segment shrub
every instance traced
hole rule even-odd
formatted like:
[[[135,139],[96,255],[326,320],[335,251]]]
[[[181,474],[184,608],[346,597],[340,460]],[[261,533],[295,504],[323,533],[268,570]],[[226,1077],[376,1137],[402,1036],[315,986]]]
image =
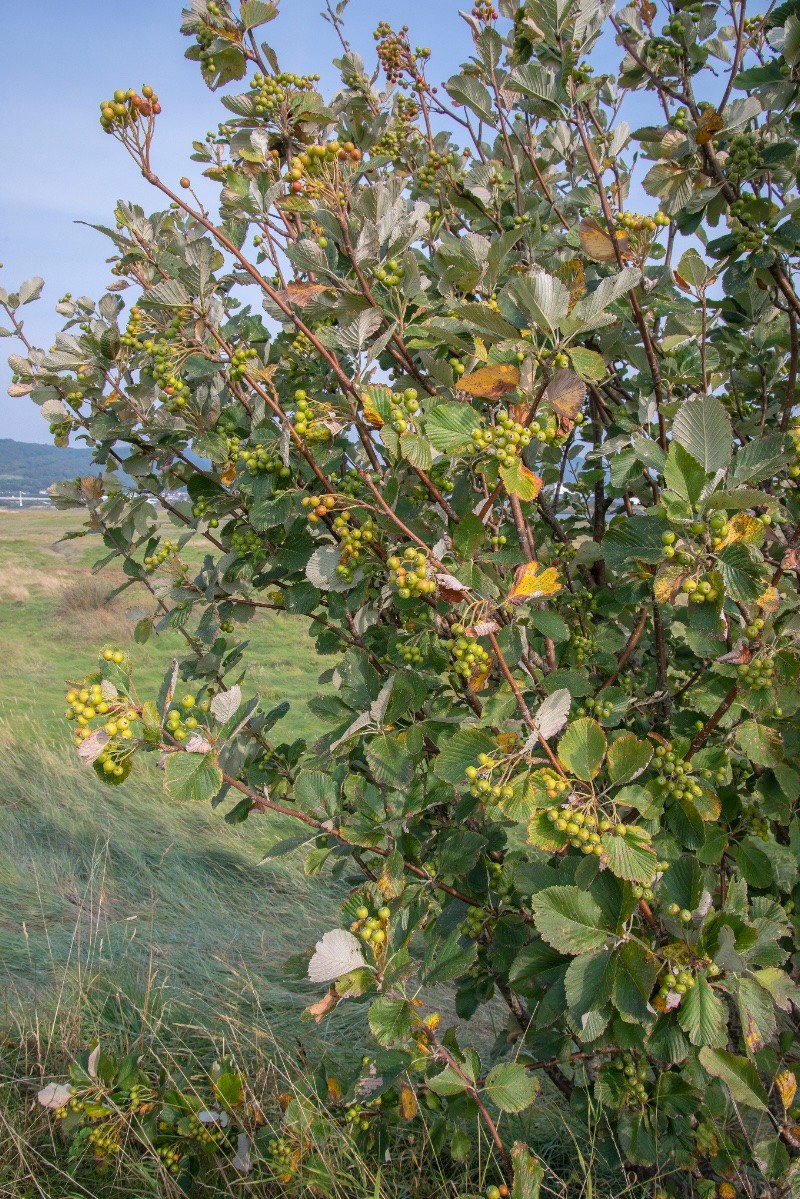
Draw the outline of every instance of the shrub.
[[[422,1102],[434,1115],[432,1143],[463,1159],[474,1116],[519,1199],[537,1194],[542,1169],[513,1131],[545,1082],[577,1116],[593,1120],[602,1153],[617,1145],[640,1179],[672,1170],[685,1190],[783,1192],[797,1186],[796,902],[798,833],[798,446],[797,16],[793,4],[721,25],[719,5],[569,2],[479,3],[465,18],[474,44],[470,62],[438,90],[427,78],[428,51],[383,22],[376,27],[377,74],[348,46],[341,5],[327,12],[342,40],[341,89],[326,101],[312,76],[287,73],[254,31],[277,15],[271,3],[195,0],[182,25],[210,88],[244,80],[216,133],[194,144],[200,171],[220,186],[219,217],[211,218],[186,178],[173,188],[150,162],[160,105],[152,88],[120,90],[102,104],[101,123],[169,204],[152,215],[120,202],[112,229],[115,280],[96,306],[66,297],[55,348],[13,357],[14,393],[32,395],[61,443],[79,433],[104,472],[53,489],[60,506],[83,506],[132,586],[145,587],[159,608],[135,629],[139,643],[164,627],[180,628],[188,650],[155,698],[135,688],[135,656],[107,646],[94,673],[71,685],[67,700],[80,754],[110,785],[125,781],[140,751],[160,753],[169,798],[228,804],[227,821],[273,812],[295,816],[310,875],[359,871],[339,927],[324,935],[308,965],[321,997],[308,1011],[319,1022],[339,1003],[361,1004],[377,1047],[352,1095],[379,1095],[410,1126]],[[236,630],[261,609],[282,609],[306,621],[334,690],[313,702],[318,739],[273,744],[270,714],[242,692],[247,646]],[[494,998],[506,1005],[511,1032],[481,1057],[463,1030],[443,1027],[427,996],[447,982],[464,1020]],[[616,74],[594,73],[589,57],[605,33],[624,53]],[[34,279],[1,300],[13,326],[42,285]],[[620,117],[650,94],[658,122],[632,132]],[[207,554],[199,570],[183,552],[201,539]],[[628,207],[639,193],[653,198],[646,215]],[[120,290],[137,289],[124,320]]]

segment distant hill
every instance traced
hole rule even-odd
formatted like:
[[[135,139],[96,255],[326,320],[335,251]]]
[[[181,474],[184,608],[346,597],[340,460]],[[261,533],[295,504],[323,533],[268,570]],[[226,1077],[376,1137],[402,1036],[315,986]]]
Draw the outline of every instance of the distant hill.
[[[59,448],[53,445],[21,442],[10,439],[0,439],[0,495],[16,494],[22,491],[23,495],[37,495],[55,483],[83,474],[96,473],[99,468],[92,463],[92,451],[87,448]]]

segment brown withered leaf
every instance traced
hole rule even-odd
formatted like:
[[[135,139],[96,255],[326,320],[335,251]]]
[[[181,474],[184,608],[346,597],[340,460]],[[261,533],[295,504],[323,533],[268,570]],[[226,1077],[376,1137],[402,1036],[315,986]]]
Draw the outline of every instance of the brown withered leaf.
[[[800,565],[800,554],[797,549],[791,548],[786,552],[781,561],[781,567],[783,571],[792,570],[797,570]]]
[[[615,241],[622,256],[628,256],[630,251],[629,243],[626,235],[618,236],[610,234],[603,229],[593,217],[586,217],[581,222],[579,228],[579,238],[584,252],[592,259],[599,262],[611,262],[616,260]]]
[[[558,370],[546,388],[545,396],[556,415],[569,421],[574,421],[580,411],[587,394],[587,388],[586,384],[575,371],[568,368]]]
[[[466,629],[466,632],[469,637],[479,637],[486,636],[491,633],[495,633],[499,631],[501,626],[493,620],[487,620],[478,623]]]
[[[469,692],[474,694],[483,690],[486,686],[492,667],[491,662],[477,673],[470,676],[468,683],[468,688]]]
[[[220,476],[220,482],[225,486],[230,486],[235,481],[236,475],[236,463],[228,463]]]
[[[297,307],[303,308],[323,294],[332,290],[329,286],[322,284],[307,282],[290,281],[285,290],[278,293],[283,301]]]
[[[520,381],[520,373],[519,368],[511,364],[498,363],[482,367],[462,377],[458,384],[459,389],[474,397],[495,400],[516,389]]]
[[[103,487],[102,479],[98,476],[86,476],[81,479],[81,491],[88,499],[95,500],[102,498],[104,488]]]
[[[507,598],[510,603],[517,605],[530,600],[552,596],[561,590],[562,586],[556,568],[542,566],[538,561],[532,560],[518,567],[515,576],[514,583]]]

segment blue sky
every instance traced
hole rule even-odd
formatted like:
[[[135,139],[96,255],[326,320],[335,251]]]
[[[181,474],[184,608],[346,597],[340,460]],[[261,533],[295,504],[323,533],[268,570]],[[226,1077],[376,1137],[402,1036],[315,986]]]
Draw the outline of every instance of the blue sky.
[[[218,98],[203,86],[197,65],[182,58],[188,42],[179,32],[181,0],[76,0],[39,0],[35,6],[0,0],[0,43],[8,48],[0,77],[0,159],[6,168],[0,175],[0,282],[9,291],[36,273],[47,280],[42,301],[22,310],[32,342],[48,346],[61,321],[52,308],[64,291],[98,297],[110,278],[105,262],[111,243],[78,221],[109,223],[117,198],[131,199],[151,209],[161,206],[122,149],[99,129],[98,102],[116,88],[152,83],[163,105],[154,161],[166,178],[177,180],[185,173],[199,175],[198,164],[189,162],[192,138],[201,137],[223,117]],[[468,29],[455,15],[465,0],[351,0],[346,19],[352,45],[371,59],[374,43],[371,35],[378,18],[409,25],[413,43],[429,45],[433,51],[431,74],[445,79],[470,52]],[[319,16],[324,0],[284,0],[280,17],[260,31],[276,49],[285,69],[322,74],[322,87],[337,83],[331,61],[340,48],[331,28]],[[5,357],[16,348],[6,339],[0,340],[0,437],[49,442],[48,426],[32,403],[6,396],[10,376]]]
[[[111,247],[101,235],[77,221],[109,223],[118,197],[141,203],[148,211],[159,207],[159,195],[148,188],[123,150],[99,128],[98,103],[116,88],[153,84],[163,105],[153,158],[164,178],[176,181],[185,173],[198,178],[198,164],[190,163],[191,141],[216,126],[223,113],[218,98],[203,86],[197,65],[182,58],[188,41],[179,34],[181,0],[72,0],[38,0],[35,6],[0,0],[0,43],[8,48],[0,77],[0,159],[6,167],[0,178],[0,284],[13,291],[27,276],[40,275],[47,281],[42,301],[22,310],[33,344],[49,346],[61,319],[52,310],[63,292],[98,297],[110,279],[105,262]],[[370,64],[375,60],[372,32],[379,18],[410,26],[411,42],[432,47],[431,78],[446,79],[471,53],[469,30],[456,14],[469,0],[352,0],[347,11],[348,37]],[[318,16],[325,0],[283,0],[280,18],[261,30],[277,51],[284,69],[321,74],[323,91],[336,85],[337,77],[330,61],[341,49],[331,27]],[[47,443],[48,426],[31,402],[6,396],[10,375],[5,356],[16,348],[0,338],[0,436]]]

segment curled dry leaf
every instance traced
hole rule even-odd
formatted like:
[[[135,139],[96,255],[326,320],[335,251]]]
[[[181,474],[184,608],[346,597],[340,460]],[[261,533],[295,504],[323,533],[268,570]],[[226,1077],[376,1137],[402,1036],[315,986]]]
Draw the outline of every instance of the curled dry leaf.
[[[282,300],[297,307],[305,307],[319,297],[332,290],[326,285],[316,283],[291,281],[287,288],[279,293]]]
[[[462,377],[458,384],[459,389],[474,397],[495,400],[516,389],[520,381],[520,371],[514,364],[501,364],[488,365]]]
[[[311,1005],[306,1009],[306,1013],[314,1020],[316,1024],[320,1024],[327,1014],[333,1011],[340,1001],[340,999],[334,987],[331,987],[328,992],[322,999]]]
[[[226,691],[218,693],[211,701],[211,712],[218,721],[223,724],[232,718],[241,706],[242,696],[241,689],[238,684]]]
[[[748,663],[752,660],[753,655],[752,651],[748,645],[744,640],[739,640],[731,651],[727,653],[718,659],[719,662],[738,665]]]
[[[471,637],[480,637],[489,635],[491,633],[497,633],[501,626],[493,620],[486,620],[469,627],[466,631],[467,635]]]

